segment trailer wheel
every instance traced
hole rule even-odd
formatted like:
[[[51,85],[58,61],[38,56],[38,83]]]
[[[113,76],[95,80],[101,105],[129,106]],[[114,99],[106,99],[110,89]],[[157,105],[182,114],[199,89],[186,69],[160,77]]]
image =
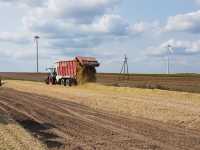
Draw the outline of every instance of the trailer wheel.
[[[66,85],[66,79],[61,79],[61,85],[67,86]]]
[[[71,88],[72,84],[72,80],[70,78],[68,84]]]
[[[61,81],[63,80],[59,79],[57,83],[57,84],[61,85]]]
[[[66,79],[66,84],[67,86],[71,86],[71,79]]]

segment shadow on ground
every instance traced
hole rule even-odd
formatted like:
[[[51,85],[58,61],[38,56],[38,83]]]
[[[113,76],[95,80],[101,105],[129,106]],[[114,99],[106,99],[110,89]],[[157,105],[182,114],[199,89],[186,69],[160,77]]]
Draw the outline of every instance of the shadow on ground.
[[[59,139],[60,139],[60,137],[53,133],[50,133],[48,130],[55,128],[52,124],[43,123],[39,123],[33,120],[32,120],[26,119],[28,120],[17,120],[17,122],[27,130],[35,137],[40,140],[45,144],[46,144],[48,148],[59,148],[63,146],[64,144],[56,140]]]

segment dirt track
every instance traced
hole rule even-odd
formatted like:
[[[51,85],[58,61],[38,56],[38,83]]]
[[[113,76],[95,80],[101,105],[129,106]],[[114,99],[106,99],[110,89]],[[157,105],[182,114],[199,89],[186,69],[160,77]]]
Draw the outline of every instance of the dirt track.
[[[200,150],[200,131],[188,130],[172,126],[155,121],[141,118],[128,119],[115,115],[97,111],[82,105],[67,101],[63,101],[58,99],[20,92],[10,89],[4,88],[0,90],[0,111],[4,113],[8,113],[23,126],[47,145],[49,149],[87,149],[85,150],[94,149],[110,150],[125,149],[131,149],[135,150],[139,149],[152,150],[168,149],[173,150]]]

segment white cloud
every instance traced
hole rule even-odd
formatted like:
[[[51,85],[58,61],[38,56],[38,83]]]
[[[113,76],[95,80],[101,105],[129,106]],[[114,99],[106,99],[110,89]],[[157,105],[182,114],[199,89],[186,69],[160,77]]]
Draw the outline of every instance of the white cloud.
[[[24,26],[30,31],[39,34],[44,37],[48,39],[54,39],[50,45],[54,47],[56,46],[65,48],[70,47],[92,47],[96,47],[104,41],[108,41],[114,39],[119,39],[124,37],[133,36],[149,31],[157,26],[157,22],[149,23],[145,23],[141,22],[135,25],[131,25],[123,18],[119,15],[115,14],[113,10],[121,0],[77,0],[73,1],[67,0],[58,0],[60,1],[53,0],[49,0],[48,5],[45,7],[35,8],[26,16],[23,19]]]
[[[9,59],[7,58],[12,59],[19,59],[23,58],[24,59],[29,59],[30,61],[30,57],[31,59],[34,55],[34,52],[28,49],[26,49],[20,48],[22,49],[16,48],[8,48],[10,49],[6,48],[8,49],[0,49],[1,57],[2,58]]]
[[[46,0],[0,0],[0,2],[9,4],[13,5],[14,4],[15,5],[24,6],[37,7],[42,6],[46,4]]]
[[[130,33],[128,33],[129,31],[129,24],[122,18],[118,15],[110,14],[111,15],[105,14],[107,15],[102,16],[98,21],[93,23],[92,25],[91,23],[91,28],[89,25],[88,28],[86,30],[89,32],[93,32],[100,33],[109,34],[120,35],[118,36],[122,35],[126,35]]]
[[[39,0],[32,4],[27,1],[23,0],[15,0],[11,1],[15,4],[20,2],[30,6],[27,10],[29,10],[23,18],[23,24],[25,28],[25,31],[29,33],[28,35],[23,35],[19,32],[14,34],[10,33],[6,33],[6,36],[2,35],[0,38],[2,42],[8,42],[15,43],[20,45],[20,49],[14,49],[7,51],[6,55],[9,55],[14,58],[20,58],[22,57],[29,58],[33,57],[35,50],[33,41],[30,42],[29,40],[33,40],[32,37],[37,34],[41,37],[40,41],[40,53],[45,53],[44,56],[48,57],[57,55],[61,56],[90,55],[98,56],[104,58],[108,56],[101,53],[103,53],[101,49],[104,49],[104,53],[106,48],[100,47],[105,44],[111,43],[116,41],[121,42],[125,39],[136,37],[139,35],[151,32],[159,27],[159,22],[146,23],[148,22],[141,22],[131,25],[126,19],[119,15],[115,13],[114,9],[116,8],[121,0],[47,0],[46,3],[41,5],[37,4]],[[108,48],[110,50],[106,50],[113,52],[113,56],[120,56],[115,48]],[[31,44],[27,49],[32,50],[27,52],[20,50],[22,49],[26,49],[25,47],[21,47],[27,44],[27,43]]]
[[[117,5],[121,0],[72,0],[47,0],[47,5],[43,7],[38,7],[34,8],[28,17],[32,16],[30,17],[37,19],[43,18],[54,19],[59,19],[66,20],[72,22],[86,24],[90,24],[95,18],[99,16],[100,17],[106,13],[111,12]]]
[[[120,1],[121,0],[72,0],[49,0],[48,9],[47,11],[52,12],[55,17],[64,19],[71,20],[75,22],[86,23],[91,23],[94,19],[95,17],[100,16],[108,12],[108,11],[113,9]]]
[[[194,1],[198,4],[200,4],[200,0],[192,0]]]
[[[17,44],[26,44],[30,43],[30,40],[28,34],[18,33],[11,33],[7,32],[4,32],[0,33],[0,42],[14,43]]]
[[[183,14],[175,15],[177,16],[169,17],[169,18],[166,25],[164,29],[164,31],[168,32],[169,31],[177,31],[193,33],[200,33],[200,9],[199,11]]]
[[[146,52],[149,55],[154,56],[158,56],[158,57],[167,55],[168,53],[168,45],[171,45],[173,48],[173,55],[189,55],[200,54],[200,40],[194,41],[185,41],[170,39],[172,40],[169,40],[156,47],[153,46],[148,48]]]
[[[157,30],[160,30],[160,23],[157,21],[153,21],[152,23],[146,22],[139,22],[133,25],[132,26],[131,28],[133,32],[137,32],[142,33],[151,31],[155,30],[159,31]]]

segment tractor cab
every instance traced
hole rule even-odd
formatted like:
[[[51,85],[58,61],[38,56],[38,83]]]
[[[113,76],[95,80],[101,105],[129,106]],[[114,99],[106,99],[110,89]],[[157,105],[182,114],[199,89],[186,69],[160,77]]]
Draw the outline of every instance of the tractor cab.
[[[56,68],[48,68],[46,69],[48,73],[48,78],[47,76],[46,83],[49,84],[54,84],[52,85],[56,84],[56,79],[57,73],[56,72]]]

